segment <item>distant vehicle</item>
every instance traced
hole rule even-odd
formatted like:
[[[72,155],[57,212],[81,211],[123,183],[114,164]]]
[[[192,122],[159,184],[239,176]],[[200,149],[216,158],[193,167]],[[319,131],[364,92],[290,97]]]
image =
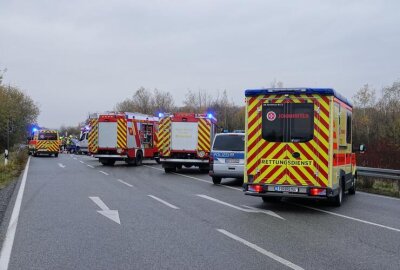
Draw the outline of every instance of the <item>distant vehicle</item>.
[[[77,153],[80,154],[87,154],[89,153],[88,142],[89,131],[89,127],[83,127],[80,134],[79,141],[77,147]]]
[[[244,159],[245,137],[245,133],[220,133],[215,136],[211,150],[210,159],[210,169],[209,174],[212,178],[214,184],[220,184],[222,178],[238,178],[243,179],[244,171]]]
[[[72,138],[71,140],[70,138],[70,144],[67,145],[65,150],[70,153],[78,153],[79,149],[79,140],[77,139]]]
[[[284,197],[297,197],[323,199],[330,199],[336,207],[341,205],[344,193],[355,194],[357,174],[356,167],[356,157],[352,150],[352,104],[345,98],[332,89],[307,88],[295,89],[283,89],[274,89],[249,90],[245,91],[246,99],[246,163],[244,185],[245,194],[262,197],[263,201],[276,201]],[[365,151],[365,146],[361,145],[357,151]]]
[[[160,151],[160,162],[166,173],[173,172],[183,167],[181,166],[190,167],[195,166],[199,167],[202,172],[209,172],[209,156],[211,148],[211,142],[216,132],[216,118],[211,114],[178,113],[172,114],[160,114],[160,119],[159,132],[157,133],[158,141],[158,148]]]
[[[38,129],[34,128],[31,135],[29,139],[29,154],[35,156],[41,155],[45,155],[58,157],[60,147],[60,143],[58,131],[56,130]]]
[[[159,121],[158,117],[138,113],[122,112],[107,112],[109,113],[99,114],[97,118],[93,118],[93,124],[91,124],[91,131],[89,134],[89,147],[93,148],[92,152],[94,157],[99,159],[99,162],[105,165],[110,166],[114,165],[116,161],[124,161],[128,164],[137,166],[142,165],[143,159],[153,159],[158,157],[158,151],[156,145],[156,133]]]

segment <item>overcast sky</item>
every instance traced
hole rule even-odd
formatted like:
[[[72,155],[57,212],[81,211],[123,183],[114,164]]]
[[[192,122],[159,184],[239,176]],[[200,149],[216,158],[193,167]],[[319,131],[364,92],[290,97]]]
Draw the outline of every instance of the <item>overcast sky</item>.
[[[4,82],[20,87],[40,105],[39,125],[56,128],[62,125],[74,125],[84,120],[89,112],[111,110],[117,102],[131,96],[140,86],[170,91],[174,95],[177,104],[181,104],[186,91],[204,89],[211,92],[227,90],[230,97],[239,105],[244,101],[244,89],[266,87],[275,79],[283,82],[285,87],[332,87],[350,98],[363,84],[368,83],[378,89],[400,78],[400,1],[310,1],[272,1],[198,0],[143,1],[103,0],[84,1],[38,0],[32,1],[0,0],[0,69],[7,68]]]

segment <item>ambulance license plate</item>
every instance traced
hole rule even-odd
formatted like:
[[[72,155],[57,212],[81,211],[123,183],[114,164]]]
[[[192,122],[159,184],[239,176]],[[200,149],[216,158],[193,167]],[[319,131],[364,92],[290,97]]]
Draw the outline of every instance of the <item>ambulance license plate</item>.
[[[297,187],[281,186],[275,186],[274,189],[275,191],[284,192],[297,192],[299,191]]]
[[[229,158],[227,160],[226,158],[226,163],[231,163],[229,164],[235,163],[239,163],[239,159]]]

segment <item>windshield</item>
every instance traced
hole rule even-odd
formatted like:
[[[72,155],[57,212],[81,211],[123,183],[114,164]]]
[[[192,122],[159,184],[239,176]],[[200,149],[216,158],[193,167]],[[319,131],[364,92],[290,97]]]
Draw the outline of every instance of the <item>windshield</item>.
[[[47,132],[45,133],[40,133],[39,136],[39,140],[57,140],[57,133],[51,133]]]
[[[245,139],[244,135],[220,135],[216,136],[215,141],[213,146],[213,150],[226,151],[244,151],[244,139]]]
[[[314,126],[314,107],[313,103],[286,103],[284,104],[264,104],[262,110],[262,137],[269,142],[305,142],[309,141],[313,138]]]

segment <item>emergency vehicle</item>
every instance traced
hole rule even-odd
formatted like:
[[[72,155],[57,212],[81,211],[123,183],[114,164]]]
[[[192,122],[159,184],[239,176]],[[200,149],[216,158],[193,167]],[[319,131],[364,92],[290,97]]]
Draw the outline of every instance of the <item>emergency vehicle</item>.
[[[158,129],[159,118],[138,113],[120,112],[111,112],[103,114],[99,114],[97,118],[93,118],[93,123],[92,130],[89,134],[89,140],[96,143],[93,149],[93,156],[99,159],[100,164],[112,166],[118,160],[124,161],[128,164],[133,165],[141,165],[143,159],[152,159],[158,156],[158,151],[156,145],[156,133]]]
[[[276,89],[246,90],[246,158],[244,180],[244,190],[246,195],[259,196],[265,201],[277,201],[284,197],[301,197],[308,198],[329,199],[337,206],[341,205],[344,192],[355,195],[356,189],[356,160],[352,148],[352,104],[333,89],[323,88],[282,88]],[[364,151],[366,146],[360,145],[358,151]]]
[[[57,158],[60,148],[60,142],[59,135],[57,130],[39,129],[33,128],[28,147],[29,149],[29,154],[36,156],[44,154],[49,156],[53,155]]]
[[[211,146],[211,142],[217,129],[216,125],[217,119],[210,113],[206,114],[186,113],[181,113],[165,114],[159,113],[160,121],[158,136],[158,148],[160,152],[160,161],[166,173],[175,171],[183,166],[187,167],[198,166],[202,172],[209,172],[209,157]]]

